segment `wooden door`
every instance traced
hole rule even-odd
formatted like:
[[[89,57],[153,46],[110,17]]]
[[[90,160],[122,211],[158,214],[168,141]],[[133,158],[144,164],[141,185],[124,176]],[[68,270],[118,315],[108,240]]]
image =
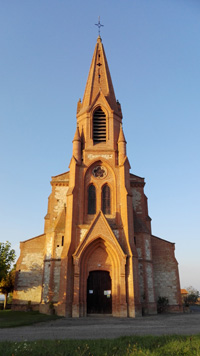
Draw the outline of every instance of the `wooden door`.
[[[87,313],[90,314],[111,314],[112,312],[112,306],[111,283],[111,279],[108,271],[92,271],[89,275],[87,283]]]

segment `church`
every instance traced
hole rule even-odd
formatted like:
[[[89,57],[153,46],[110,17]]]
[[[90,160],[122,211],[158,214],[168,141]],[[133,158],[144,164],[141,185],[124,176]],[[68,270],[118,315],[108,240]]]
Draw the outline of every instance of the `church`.
[[[16,310],[26,310],[30,307],[43,313],[49,313],[53,309],[56,314],[68,317],[83,317],[100,314],[111,315],[115,317],[132,317],[157,313],[157,302],[159,297],[168,298],[168,311],[177,312],[182,311],[178,265],[175,255],[175,244],[151,234],[151,219],[148,214],[147,198],[144,192],[145,182],[143,178],[130,172],[130,165],[126,152],[126,142],[123,130],[121,105],[116,99],[109,69],[101,37],[98,36],[82,101],[77,102],[77,124],[73,140],[72,155],[68,171],[52,177],[51,184],[52,190],[48,200],[48,207],[44,225],[44,233],[20,243],[20,256],[17,262],[15,288],[12,308]]]

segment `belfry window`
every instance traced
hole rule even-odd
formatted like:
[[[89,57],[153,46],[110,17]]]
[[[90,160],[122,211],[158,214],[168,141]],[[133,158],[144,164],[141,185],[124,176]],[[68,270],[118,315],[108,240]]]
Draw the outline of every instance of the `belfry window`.
[[[107,184],[103,186],[102,191],[102,210],[104,214],[109,214],[111,213],[111,209],[110,194],[110,189],[108,185]]]
[[[88,188],[88,214],[95,214],[96,212],[96,190],[94,185],[92,183]]]
[[[105,113],[100,109],[102,108],[99,108],[94,112],[93,117],[93,140],[94,144],[97,144],[102,142],[106,142],[106,117]]]

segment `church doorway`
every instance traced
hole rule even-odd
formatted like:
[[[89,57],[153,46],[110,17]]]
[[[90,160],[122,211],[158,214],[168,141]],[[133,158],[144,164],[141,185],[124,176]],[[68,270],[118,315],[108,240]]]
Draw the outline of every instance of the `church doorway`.
[[[112,305],[111,284],[111,279],[108,271],[91,271],[88,278],[87,283],[87,313],[90,314],[112,314]]]

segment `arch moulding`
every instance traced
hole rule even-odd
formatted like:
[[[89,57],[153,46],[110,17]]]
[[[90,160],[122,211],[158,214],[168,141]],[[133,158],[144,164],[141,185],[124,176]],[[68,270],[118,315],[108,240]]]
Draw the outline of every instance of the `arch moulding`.
[[[125,275],[126,257],[114,235],[111,230],[112,237],[101,234],[97,234],[92,236],[95,229],[91,229],[91,230],[79,246],[73,256],[74,270],[74,289],[72,313],[73,317],[87,316],[87,280],[90,272],[95,270],[108,271],[110,275],[111,281],[112,305],[112,315],[115,316],[127,317],[126,288],[126,280]]]

